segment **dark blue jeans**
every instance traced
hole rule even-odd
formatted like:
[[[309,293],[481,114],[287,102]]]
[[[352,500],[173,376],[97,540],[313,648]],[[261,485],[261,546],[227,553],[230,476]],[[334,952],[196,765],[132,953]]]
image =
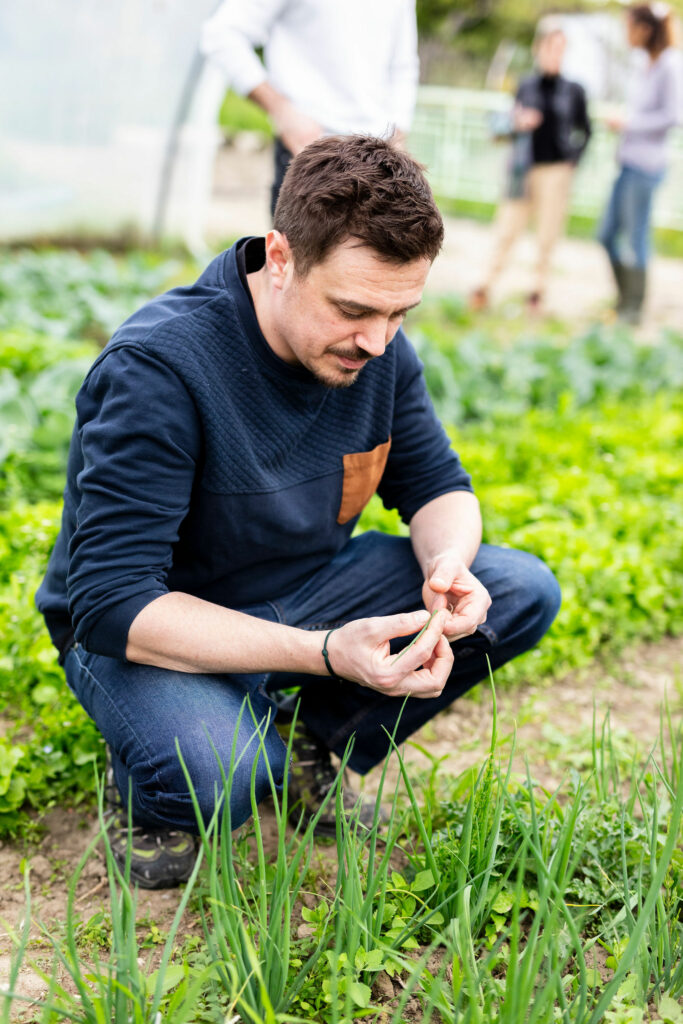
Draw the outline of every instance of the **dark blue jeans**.
[[[455,660],[451,676],[439,698],[408,698],[402,713],[403,699],[388,697],[356,684],[315,676],[190,674],[126,662],[90,653],[77,644],[66,654],[65,669],[68,683],[110,746],[117,785],[125,800],[131,785],[133,819],[139,824],[197,832],[195,816],[174,743],[177,739],[207,822],[215,808],[215,786],[220,786],[220,773],[209,737],[227,770],[239,715],[246,695],[259,722],[272,714],[264,745],[274,778],[280,784],[284,773],[286,748],[272,723],[276,710],[271,693],[293,683],[301,686],[300,717],[314,734],[340,756],[354,736],[350,767],[363,774],[384,758],[390,746],[384,730],[393,731],[400,717],[395,739],[400,743],[487,675],[487,654],[494,669],[532,647],[545,633],[559,609],[560,591],[554,576],[540,560],[524,552],[482,545],[471,569],[492,595],[487,622],[472,636],[454,643]],[[408,539],[369,532],[352,539],[329,564],[288,597],[243,610],[259,617],[317,631],[362,617],[420,609],[423,578]],[[236,737],[236,750],[241,759],[233,777],[231,808],[233,828],[250,817],[250,780],[257,749],[254,721],[248,711],[243,714]],[[259,800],[271,793],[263,757],[257,762],[256,791]]]
[[[611,261],[629,267],[644,269],[647,265],[649,255],[650,219],[654,192],[664,177],[663,172],[655,174],[624,165],[615,181],[598,236],[607,251]]]

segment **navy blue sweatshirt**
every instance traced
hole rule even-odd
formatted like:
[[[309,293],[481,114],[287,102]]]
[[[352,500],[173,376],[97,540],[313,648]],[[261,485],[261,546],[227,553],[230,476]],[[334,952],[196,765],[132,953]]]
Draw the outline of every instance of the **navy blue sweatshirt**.
[[[353,386],[330,390],[305,369],[277,358],[261,333],[249,291],[239,271],[238,249],[244,240],[214,259],[193,286],[173,290],[151,301],[121,326],[90,370],[76,399],[77,418],[70,449],[61,530],[36,599],[56,646],[62,651],[75,637],[88,651],[124,659],[129,627],[142,608],[167,591],[181,591],[234,609],[285,595],[329,561],[348,542],[361,509],[374,491],[407,522],[428,501],[453,490],[471,490],[470,481],[434,412],[425,387],[418,358],[401,330],[383,354],[364,367]]]

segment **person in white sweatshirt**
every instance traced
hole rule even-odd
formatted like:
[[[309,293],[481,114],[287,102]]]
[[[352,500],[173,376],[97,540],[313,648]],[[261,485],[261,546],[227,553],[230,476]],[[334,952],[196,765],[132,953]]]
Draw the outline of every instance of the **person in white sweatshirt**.
[[[345,0],[344,4],[321,0],[252,0],[248,3],[226,0],[202,27],[200,51],[223,70],[230,88],[260,105],[268,114],[276,131],[275,172],[272,193],[272,212],[290,159],[321,135],[360,133],[393,138],[401,146],[409,129],[415,104],[418,77],[417,34],[414,0]],[[256,53],[262,48],[263,60]]]

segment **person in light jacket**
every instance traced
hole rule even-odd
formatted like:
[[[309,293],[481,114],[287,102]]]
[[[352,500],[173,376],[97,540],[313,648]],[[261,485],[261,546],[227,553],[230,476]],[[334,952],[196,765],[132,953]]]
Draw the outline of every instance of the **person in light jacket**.
[[[635,323],[639,321],[645,294],[652,204],[655,191],[665,176],[668,161],[667,140],[670,131],[680,120],[682,102],[680,55],[673,46],[673,27],[670,9],[662,3],[632,5],[627,12],[628,43],[631,47],[644,50],[647,58],[630,82],[626,118],[610,117],[608,125],[621,134],[617,154],[619,171],[613,186],[598,237],[607,251],[617,287],[616,311],[621,319]]]

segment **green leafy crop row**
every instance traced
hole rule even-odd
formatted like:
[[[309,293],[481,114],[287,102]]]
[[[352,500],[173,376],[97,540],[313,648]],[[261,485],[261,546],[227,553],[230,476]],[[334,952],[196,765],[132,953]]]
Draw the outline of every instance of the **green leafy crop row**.
[[[54,539],[61,510],[56,502],[41,502],[34,505],[18,503],[0,514],[0,719],[6,724],[0,741],[0,837],[30,830],[34,818],[27,815],[28,810],[42,814],[61,802],[76,803],[83,799],[91,799],[94,761],[101,756],[102,747],[95,728],[68,689],[44,624],[32,602]]]
[[[20,327],[47,334],[56,339],[92,338],[102,342],[140,305],[154,294],[163,290],[182,270],[182,261],[166,259],[151,253],[135,252],[120,260],[103,250],[94,250],[86,256],[74,251],[56,249],[37,251],[27,250],[0,251],[0,330]]]
[[[490,317],[485,328],[478,326],[456,300],[427,303],[408,330],[424,363],[425,374],[432,398],[442,419],[448,423],[509,421],[533,408],[579,408],[608,398],[640,402],[665,390],[675,394],[683,385],[683,335],[664,331],[655,344],[638,341],[631,330],[621,327],[596,325],[574,336],[555,323],[541,334],[521,324],[511,332],[509,323]]]

